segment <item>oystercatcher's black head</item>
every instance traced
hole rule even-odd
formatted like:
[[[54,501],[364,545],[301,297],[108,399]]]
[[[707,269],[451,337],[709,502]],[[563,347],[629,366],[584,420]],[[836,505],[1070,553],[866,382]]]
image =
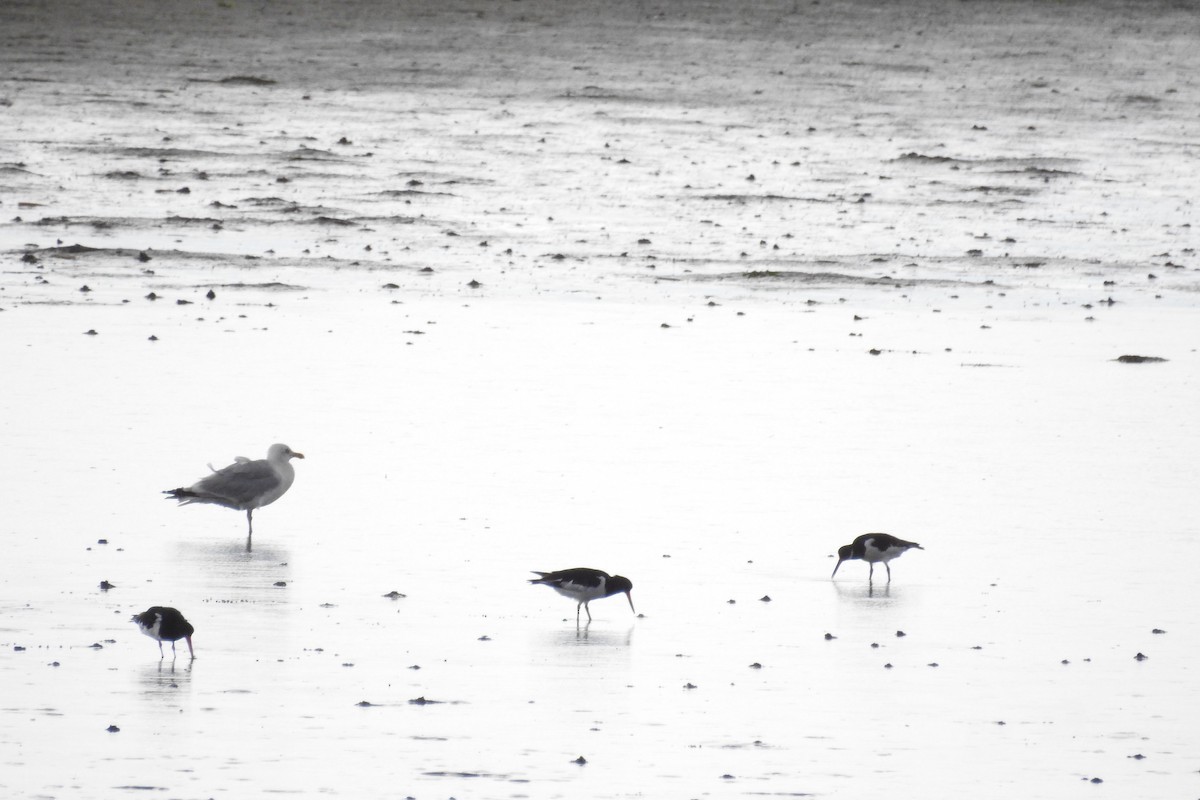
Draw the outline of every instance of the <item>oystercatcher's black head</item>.
[[[831,575],[831,578],[835,576],[840,566],[844,561],[853,559],[853,544],[848,544],[838,548],[838,555],[839,559]]]
[[[606,583],[606,588],[607,596],[611,596],[619,593],[625,593],[629,602],[632,611],[636,612],[631,598],[632,583],[629,579],[618,575],[610,578]]]

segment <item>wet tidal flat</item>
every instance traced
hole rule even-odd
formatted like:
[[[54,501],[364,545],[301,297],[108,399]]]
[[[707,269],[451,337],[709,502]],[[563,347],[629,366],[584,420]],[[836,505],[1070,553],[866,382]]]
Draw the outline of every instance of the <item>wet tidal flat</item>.
[[[334,3],[315,0],[288,5],[11,3],[0,10],[0,420],[3,558],[0,577],[0,785],[10,797],[722,797],[1179,797],[1200,794],[1195,747],[1197,628],[1187,597],[1195,546],[1199,296],[1192,122],[1200,95],[1196,16],[1186,4],[742,3]],[[255,512],[252,550],[241,511],[175,504],[161,494],[276,442],[306,453],[286,496]],[[580,566],[630,577],[636,614],[621,595],[591,602],[592,624],[576,626],[574,602],[526,581],[540,571]],[[195,659],[141,635],[129,617],[152,606],[177,606],[194,626]],[[848,560],[831,581],[838,547],[871,530],[922,543],[885,568]]]

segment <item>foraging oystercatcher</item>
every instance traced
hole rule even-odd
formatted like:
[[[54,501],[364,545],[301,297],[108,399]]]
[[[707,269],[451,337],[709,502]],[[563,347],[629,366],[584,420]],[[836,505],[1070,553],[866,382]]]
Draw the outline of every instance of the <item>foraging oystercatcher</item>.
[[[842,562],[849,560],[864,560],[870,564],[869,583],[873,578],[874,563],[883,562],[887,570],[889,583],[891,579],[889,561],[898,557],[911,548],[924,549],[919,544],[902,540],[886,533],[868,533],[856,537],[852,543],[839,548],[838,553],[839,560],[831,576],[835,576]]]
[[[271,504],[287,492],[296,477],[290,458],[304,459],[304,455],[294,451],[285,444],[273,444],[269,449],[267,459],[253,460],[238,456],[233,464],[213,472],[190,486],[164,491],[169,498],[178,500],[181,505],[196,503],[209,503],[247,512],[248,526],[247,550],[251,549],[253,510]]]
[[[136,623],[142,633],[158,641],[160,650],[160,657],[165,657],[162,648],[162,641],[168,641],[172,643],[173,659],[175,655],[175,642],[181,639],[186,639],[191,657],[195,658],[191,638],[195,629],[176,608],[155,606],[142,613],[133,615],[131,621]]]
[[[559,593],[577,602],[577,625],[579,621],[580,607],[587,611],[589,624],[592,620],[588,606],[591,601],[624,592],[632,609],[636,614],[631,597],[632,584],[630,580],[622,576],[611,576],[602,571],[589,568],[573,568],[565,570],[550,572],[532,571],[540,577],[528,580],[531,584],[548,585]]]

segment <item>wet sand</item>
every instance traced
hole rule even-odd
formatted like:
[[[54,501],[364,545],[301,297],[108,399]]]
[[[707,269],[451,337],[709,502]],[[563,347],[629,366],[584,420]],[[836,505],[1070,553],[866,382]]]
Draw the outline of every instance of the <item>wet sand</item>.
[[[0,12],[0,342],[5,561],[0,612],[0,787],[11,797],[303,795],[449,797],[817,796],[1178,797],[1195,791],[1196,625],[1188,609],[1198,394],[1194,109],[1200,104],[1199,16],[1191,3],[519,3],[8,3]],[[307,453],[289,494],[256,514],[254,551],[246,553],[244,513],[174,505],[158,494],[277,440]],[[618,598],[592,603],[593,625],[576,630],[572,603],[526,581],[530,571],[589,565],[631,577],[638,617]],[[197,660],[165,661],[127,619],[151,605],[177,605],[196,627]],[[837,547],[872,529],[924,544],[892,564],[893,584],[866,584],[867,565],[847,562],[830,582]]]

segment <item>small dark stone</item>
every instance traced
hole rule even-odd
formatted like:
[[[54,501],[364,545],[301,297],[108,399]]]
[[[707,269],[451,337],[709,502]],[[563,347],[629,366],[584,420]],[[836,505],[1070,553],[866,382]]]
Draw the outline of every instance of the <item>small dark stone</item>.
[[[757,662],[752,663],[748,666],[753,669],[761,669],[762,667],[761,663]]]
[[[394,290],[400,288],[397,284],[389,282],[389,283],[384,284],[382,288],[388,290]]]
[[[90,329],[84,332],[85,335],[94,336],[98,335],[97,331],[94,329]]]
[[[87,293],[92,291],[89,286],[85,284],[80,287],[79,291],[83,293]]]
[[[137,257],[140,262],[144,263],[152,260],[152,257],[148,255],[145,251],[141,251]]]
[[[287,583],[286,581],[276,581],[273,585],[277,587],[286,587]]]
[[[37,257],[31,253],[26,253],[22,256],[21,261],[25,263],[35,264],[38,263]]]
[[[889,662],[890,663],[885,663],[884,668],[887,669],[892,669],[893,665]]]
[[[879,643],[874,642],[870,644],[871,649],[872,648],[878,648],[880,647]]]
[[[1103,783],[1102,779],[1097,777],[1093,777],[1090,782],[1093,784],[1098,784]]]
[[[688,690],[699,688],[697,686],[689,682],[682,687]]]
[[[1147,659],[1149,657],[1139,651],[1135,656],[1135,660],[1142,661]]]
[[[364,700],[357,703],[356,705],[360,707],[371,707],[373,704],[368,701]]]
[[[824,634],[824,639],[827,641],[833,640],[837,638],[837,637],[832,634],[828,632]]]
[[[479,281],[472,279],[467,285],[472,288],[477,288],[483,285]]]
[[[871,355],[875,356],[880,355],[882,351],[878,349],[874,348],[873,348],[868,351]]]
[[[734,779],[734,775],[726,773],[721,776],[721,779],[726,780],[730,780]]]
[[[433,273],[434,271],[435,270],[431,267],[427,266],[420,269],[419,272],[424,273]]]
[[[148,337],[149,342],[150,341],[158,341],[158,337],[156,335],[152,335]]]
[[[584,765],[589,762],[585,759],[582,755],[575,759],[571,762],[579,765]]]
[[[1158,363],[1167,362],[1166,358],[1154,356],[1130,355],[1121,355],[1115,360],[1120,363]]]
[[[115,733],[120,731],[119,727],[115,725],[111,725],[106,728],[106,732]]]
[[[206,294],[206,298],[210,300],[215,299],[216,295],[215,291],[210,288]]]
[[[187,305],[192,303],[193,302],[182,298],[176,301],[177,305]]]
[[[903,637],[907,635],[904,631],[900,630],[897,630],[895,634],[896,637]]]
[[[764,595],[761,599],[760,597],[760,602],[771,602],[772,600],[770,596],[768,595]]]
[[[14,646],[13,648],[14,652],[22,652],[26,650],[25,646],[15,645]]]
[[[1156,628],[1152,630],[1152,634],[1165,634],[1166,632],[1165,630],[1157,628]]]
[[[395,590],[383,595],[383,597],[394,599],[399,599],[407,596]]]
[[[147,300],[157,300],[159,296],[153,291],[145,296]]]
[[[1142,754],[1138,753],[1128,757],[1137,760],[1142,760],[1146,758],[1147,757]]]
[[[97,540],[97,544],[101,544],[103,545],[108,544],[108,540],[103,538]]]
[[[102,591],[106,591],[117,587],[106,580],[102,580],[99,585],[99,587]]]
[[[490,637],[486,635],[485,635],[478,637],[478,641],[486,642],[491,641]]]

